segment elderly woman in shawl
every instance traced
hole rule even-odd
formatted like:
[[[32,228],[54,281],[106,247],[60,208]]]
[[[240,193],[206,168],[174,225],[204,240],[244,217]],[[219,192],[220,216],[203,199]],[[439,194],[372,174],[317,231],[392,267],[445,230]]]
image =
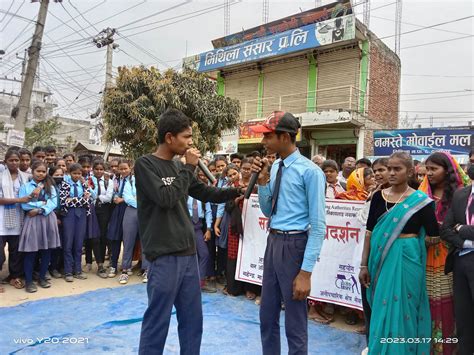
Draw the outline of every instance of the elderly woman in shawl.
[[[449,246],[437,237],[426,240],[427,248],[427,288],[430,304],[432,323],[432,338],[440,339],[455,338],[455,328],[453,294],[453,274],[444,275],[444,268]],[[435,201],[435,210],[437,222],[441,226],[448,210],[451,206],[451,202],[455,191],[469,184],[470,180],[458,163],[449,153],[437,152],[429,156],[425,162],[426,174],[419,188],[422,191]],[[432,346],[432,353],[450,355],[455,351],[456,345],[433,341]]]
[[[370,168],[360,168],[353,171],[349,177],[347,181],[347,191],[345,191],[336,195],[336,199],[349,200],[366,201],[371,191],[376,187],[374,171]]]
[[[363,287],[367,288],[367,299],[371,309],[369,344],[369,354],[430,354],[431,322],[428,297],[426,290],[426,257],[425,236],[435,237],[440,234],[434,211],[433,201],[425,193],[412,189],[407,183],[415,174],[412,157],[408,154],[402,152],[392,154],[388,163],[390,187],[374,193],[370,207],[359,278]]]

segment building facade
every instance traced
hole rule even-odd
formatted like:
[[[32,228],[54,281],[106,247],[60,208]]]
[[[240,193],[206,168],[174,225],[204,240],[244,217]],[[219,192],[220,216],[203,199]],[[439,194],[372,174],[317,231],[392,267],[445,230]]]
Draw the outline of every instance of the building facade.
[[[238,43],[238,33],[212,42],[227,44],[225,39],[230,38],[232,45],[215,49],[187,59],[199,71],[206,72],[217,81],[219,93],[241,101],[241,121],[244,128],[240,130],[239,151],[255,150],[260,137],[251,134],[251,124],[262,120],[274,110],[290,111],[302,121],[302,134],[298,145],[303,153],[308,156],[318,153],[340,162],[348,155],[360,157],[373,154],[373,131],[379,129],[395,129],[398,125],[400,78],[401,63],[397,55],[355,18],[347,1],[344,11],[334,14],[336,10],[324,8],[316,9],[277,21],[270,26],[262,25],[251,34],[251,40]],[[271,35],[257,37],[270,28]],[[309,19],[318,21],[308,25]],[[264,53],[259,58],[255,52]]]

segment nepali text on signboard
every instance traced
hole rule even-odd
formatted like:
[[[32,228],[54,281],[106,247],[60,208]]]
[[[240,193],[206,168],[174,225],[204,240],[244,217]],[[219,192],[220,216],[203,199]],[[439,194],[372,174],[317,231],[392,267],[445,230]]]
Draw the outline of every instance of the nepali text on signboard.
[[[354,201],[326,200],[326,234],[319,257],[312,274],[310,299],[341,305],[362,310],[361,286],[358,279],[359,267],[361,259],[365,233],[365,226],[359,217],[360,212],[365,206],[364,202]],[[263,215],[260,209],[258,195],[252,195],[244,204],[243,222],[244,226],[244,235],[239,244],[239,251],[235,279],[242,281],[262,285],[264,257],[268,232],[268,218]]]
[[[258,38],[269,36],[289,30],[311,24],[335,18],[352,14],[353,12],[351,5],[350,0],[342,0],[316,8],[302,12],[280,19],[246,30],[213,40],[212,43],[215,48],[219,48],[233,45]]]
[[[348,15],[287,31],[267,37],[259,38],[254,40],[231,46],[212,50],[199,55],[199,62],[196,69],[200,72],[204,72],[228,66],[262,59],[274,56],[281,55],[317,47],[341,41],[350,40],[355,39],[355,19],[354,15]]]
[[[425,155],[440,150],[449,152],[453,155],[463,155],[468,154],[471,148],[473,131],[468,129],[418,129],[414,130],[406,130],[378,131],[374,132],[374,156],[388,156],[395,152],[402,151],[408,152],[412,155]]]

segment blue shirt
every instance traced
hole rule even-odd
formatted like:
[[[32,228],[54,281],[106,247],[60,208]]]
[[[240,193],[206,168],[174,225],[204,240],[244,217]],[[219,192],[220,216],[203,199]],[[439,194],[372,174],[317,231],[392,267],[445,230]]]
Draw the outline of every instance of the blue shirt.
[[[211,205],[209,202],[205,203],[205,211],[203,211],[203,207],[202,209],[203,204],[202,202],[198,200],[198,215],[200,219],[205,218],[206,222],[207,229],[211,230],[212,226],[212,214]],[[189,196],[188,197],[187,203],[189,214],[192,218],[193,210],[193,197]]]
[[[217,204],[217,209],[216,218],[222,218],[224,214],[225,210],[225,203],[220,203],[222,204]],[[220,178],[217,183],[216,186],[216,187],[220,188],[224,188],[227,187],[228,182],[226,178]]]
[[[271,217],[270,227],[283,231],[296,231],[308,230],[308,238],[303,261],[301,269],[311,273],[319,256],[326,231],[325,211],[325,176],[320,168],[302,155],[297,150],[283,160],[283,168],[276,213]],[[272,201],[272,193],[281,159],[277,159],[272,166],[270,176],[270,183],[264,186],[259,186],[258,191],[260,207],[265,216],[270,217]]]
[[[81,181],[79,180],[76,182],[75,182],[71,179],[70,178],[68,182],[70,185],[70,196],[73,197],[78,197],[78,198],[82,197],[84,192],[83,189]],[[75,196],[74,191],[74,183],[77,187],[78,196]]]
[[[133,176],[124,179],[125,186],[123,188],[123,193],[122,197],[127,205],[134,208],[137,208],[136,191],[135,180]]]
[[[51,186],[51,195],[44,194],[45,201],[38,201],[38,199],[34,199],[27,203],[23,203],[21,206],[23,210],[28,211],[35,209],[40,209],[40,208],[44,210],[43,215],[47,215],[56,209],[58,205],[57,192],[55,188]],[[30,195],[39,185],[33,180],[32,180],[26,184],[22,185],[20,189],[19,196],[21,198]],[[44,193],[44,190],[41,192]]]

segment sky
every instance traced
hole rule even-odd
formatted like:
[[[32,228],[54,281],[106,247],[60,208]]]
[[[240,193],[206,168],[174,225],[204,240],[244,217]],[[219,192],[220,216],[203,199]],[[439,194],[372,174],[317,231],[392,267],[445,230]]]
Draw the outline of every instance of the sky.
[[[161,69],[179,66],[183,57],[213,49],[210,40],[224,36],[224,0],[219,1],[105,0],[63,0],[62,4],[51,1],[46,23],[40,62],[39,84],[53,92],[53,100],[58,106],[54,112],[67,117],[86,118],[98,109],[105,78],[105,48],[97,48],[90,40],[106,27],[116,28],[115,43],[120,46],[113,53],[114,74],[118,66],[153,65]],[[474,0],[444,1],[404,0],[402,15],[401,57],[402,67],[400,114],[401,120],[415,125],[441,127],[465,125],[474,120]],[[22,56],[24,50],[30,43],[34,28],[34,21],[40,5],[29,0],[1,0],[0,9],[22,17],[13,17],[0,12],[0,48],[6,52],[0,60],[0,77],[21,78],[21,61],[16,55]],[[370,29],[387,44],[390,48],[394,49],[395,17],[395,1],[371,0]],[[230,34],[262,24],[263,0],[231,0],[230,13]],[[269,21],[314,8],[316,1],[270,1]],[[19,82],[0,80],[0,90],[19,92]],[[406,32],[445,22],[450,23],[410,33]],[[362,5],[354,7],[358,16],[362,20]],[[322,4],[333,2],[322,0]]]

